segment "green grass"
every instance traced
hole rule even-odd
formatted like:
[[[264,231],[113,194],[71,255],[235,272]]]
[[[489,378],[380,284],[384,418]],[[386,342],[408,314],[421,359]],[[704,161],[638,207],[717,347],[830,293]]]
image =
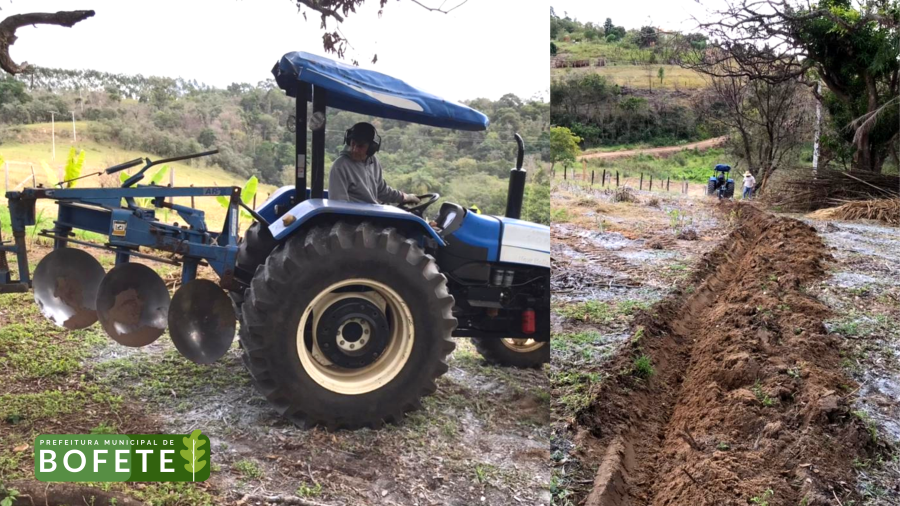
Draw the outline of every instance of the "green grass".
[[[0,299],[0,307],[8,308],[7,321],[0,329],[0,375],[12,380],[61,379],[80,370],[84,361],[99,348],[109,343],[108,338],[96,327],[74,331],[67,331],[57,327],[42,316],[30,295],[18,294],[1,294]]]
[[[551,221],[554,223],[566,223],[571,219],[567,209],[563,208],[551,208]]]
[[[633,47],[625,47],[620,43],[609,43],[598,39],[593,41],[582,40],[578,41],[553,41],[557,46],[557,54],[565,56],[573,60],[592,58],[605,58],[608,63],[629,63],[633,61],[647,61],[651,54],[650,50]],[[578,38],[577,33],[573,37]]]
[[[761,384],[757,379],[757,381],[752,388],[753,393],[762,406],[766,407],[770,407],[777,403],[775,399],[770,397],[763,389]]]
[[[769,506],[769,501],[774,495],[773,490],[767,489],[761,494],[750,499],[750,502],[758,506]]]
[[[624,301],[613,304],[592,300],[578,303],[564,305],[556,309],[558,313],[566,318],[587,323],[609,323],[624,316],[633,316],[637,310],[649,307],[646,303],[638,301]]]
[[[655,373],[650,357],[646,355],[641,355],[635,358],[632,367],[632,374],[637,377],[644,379],[652,377]]]
[[[235,386],[249,383],[247,376],[241,372],[236,374],[235,369],[239,367],[238,360],[230,354],[211,365],[198,365],[185,359],[173,348],[158,356],[129,356],[107,361],[95,366],[95,370],[100,378],[102,383],[111,387],[127,385],[129,390],[134,396],[170,406],[179,411],[192,408],[190,404],[185,402],[172,406],[172,397],[184,400],[189,397],[200,395],[206,391],[218,391]]]
[[[46,420],[55,420],[60,416],[76,413],[86,409],[92,403],[104,405],[106,409],[114,411],[122,404],[122,398],[112,394],[105,390],[95,386],[89,386],[79,390],[66,390],[62,391],[50,390],[37,393],[5,394],[0,396],[0,420],[15,424],[25,422],[31,423]]]
[[[593,373],[569,370],[551,373],[551,384],[553,388],[558,389],[561,395],[556,399],[571,413],[576,413],[588,407],[591,401],[591,394],[592,386],[599,383],[601,379],[599,373]]]
[[[232,465],[233,469],[235,470],[243,476],[249,479],[258,479],[263,477],[264,473],[257,463],[248,459],[243,459],[236,462]]]
[[[648,67],[644,65],[633,65],[629,64],[609,65],[603,67],[559,68],[551,68],[551,78],[563,78],[572,74],[596,73],[606,78],[609,83],[630,87],[656,90],[660,89],[669,90],[689,90],[705,88],[708,84],[707,80],[701,75],[695,72],[676,65],[668,65],[654,64],[649,66],[651,79],[648,79]],[[657,76],[658,68],[664,68],[664,78],[661,84]],[[571,58],[576,60],[587,58]]]
[[[305,484],[301,484],[296,491],[296,495],[300,497],[308,498],[312,498],[317,497],[321,494],[322,490],[322,486],[320,483],[316,483],[312,486],[310,486]]]
[[[620,179],[623,183],[627,179],[630,186],[638,187],[641,173],[644,173],[644,188],[648,188],[650,175],[654,180],[654,189],[661,180],[663,185],[667,177],[674,181],[686,180],[697,183],[705,183],[712,174],[712,168],[718,163],[728,163],[733,165],[734,160],[729,159],[722,148],[715,148],[703,151],[695,149],[684,150],[664,158],[646,154],[642,154],[630,157],[614,159],[588,159],[588,168],[620,171]],[[733,176],[738,183],[739,176]],[[738,170],[732,173],[737,174]]]

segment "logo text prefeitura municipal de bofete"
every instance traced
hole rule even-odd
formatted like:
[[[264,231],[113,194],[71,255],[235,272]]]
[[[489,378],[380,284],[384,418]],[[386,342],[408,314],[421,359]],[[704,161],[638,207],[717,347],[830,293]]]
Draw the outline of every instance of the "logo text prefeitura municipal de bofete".
[[[210,445],[208,437],[196,430],[188,435],[79,435],[75,434],[38,436],[34,443],[35,476],[38,480],[46,482],[147,482],[204,481],[210,477]]]

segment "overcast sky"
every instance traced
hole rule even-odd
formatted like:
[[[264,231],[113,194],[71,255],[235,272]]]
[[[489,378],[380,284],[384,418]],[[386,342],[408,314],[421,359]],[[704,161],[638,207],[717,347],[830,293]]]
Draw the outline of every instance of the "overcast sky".
[[[550,3],[558,16],[563,17],[566,11],[571,18],[584,22],[590,21],[602,25],[607,17],[611,18],[615,25],[623,26],[627,29],[636,29],[646,25],[654,26],[669,30],[692,31],[696,29],[697,23],[691,18],[694,16],[700,19],[705,19],[709,11],[718,10],[724,7],[722,0],[639,0],[616,1],[578,0],[551,0]]]
[[[285,52],[302,50],[334,58],[324,54],[318,16],[310,10],[305,21],[292,0],[145,0],[140,2],[119,0],[22,0],[0,3],[0,17],[26,12],[93,9],[97,15],[70,28],[46,26],[20,28],[10,54],[16,62],[26,61],[40,66],[73,69],[93,69],[117,73],[183,77],[223,88],[233,82],[255,83],[271,77],[271,68]],[[429,12],[407,0],[389,1],[380,20],[377,15],[379,0],[370,0],[339,27],[355,49],[350,49],[344,61],[358,60],[361,67],[378,70],[448,99],[461,100],[482,97],[497,99],[510,91],[526,99],[539,93],[546,101],[549,87],[549,69],[546,42],[549,37],[548,8],[542,1],[472,0],[449,14]],[[438,6],[445,0],[421,0],[427,5]],[[447,0],[443,8],[451,7],[462,0]],[[378,63],[370,64],[372,55],[378,53]]]

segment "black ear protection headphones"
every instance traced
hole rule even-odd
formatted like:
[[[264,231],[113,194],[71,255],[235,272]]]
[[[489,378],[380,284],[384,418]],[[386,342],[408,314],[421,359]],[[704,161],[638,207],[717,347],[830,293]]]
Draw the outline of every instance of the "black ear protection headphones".
[[[373,125],[366,123],[359,123],[346,130],[344,138],[344,143],[349,146],[353,138],[354,128],[361,125],[367,125],[372,128],[373,138],[365,141],[368,141],[367,156],[369,157],[373,156],[380,148],[382,139]]]

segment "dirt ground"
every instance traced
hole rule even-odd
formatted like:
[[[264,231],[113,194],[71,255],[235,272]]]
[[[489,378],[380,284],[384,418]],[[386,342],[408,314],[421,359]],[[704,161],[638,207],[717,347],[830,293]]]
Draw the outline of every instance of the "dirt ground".
[[[282,419],[254,389],[241,363],[237,342],[225,357],[211,366],[198,366],[179,356],[167,334],[148,347],[132,349],[117,344],[104,335],[98,324],[82,331],[66,332],[43,320],[30,294],[0,294],[0,436],[0,500],[6,488],[28,489],[33,466],[31,445],[35,436],[44,433],[186,433],[198,427],[212,440],[212,477],[201,484],[97,484],[88,490],[113,494],[122,505],[127,497],[157,505],[266,504],[265,498],[311,505],[549,505],[549,390],[546,372],[487,366],[468,341],[461,339],[450,360],[450,371],[438,381],[438,392],[424,401],[425,410],[411,414],[403,423],[378,430],[341,431],[301,430]],[[172,286],[179,276],[173,267],[155,267]],[[114,264],[111,256],[98,255],[107,270]],[[39,247],[31,267],[47,249]]]
[[[554,505],[734,504],[800,505],[897,504],[899,474],[897,453],[897,329],[898,296],[897,229],[867,225],[814,223],[816,228],[745,205],[724,204],[678,194],[631,192],[637,202],[618,202],[614,192],[591,190],[576,182],[555,183],[552,195],[553,213],[568,223],[554,222],[554,331],[552,372],[554,431],[552,445]]]

